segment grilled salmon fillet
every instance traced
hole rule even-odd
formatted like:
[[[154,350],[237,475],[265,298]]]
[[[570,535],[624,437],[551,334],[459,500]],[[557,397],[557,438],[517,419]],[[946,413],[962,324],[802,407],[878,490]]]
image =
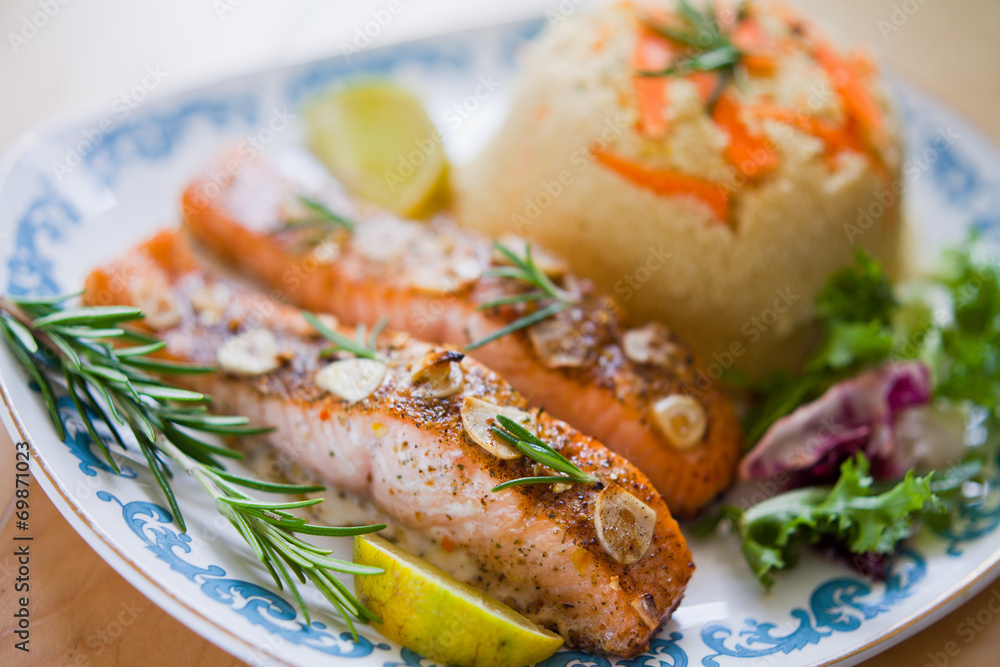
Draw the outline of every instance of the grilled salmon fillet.
[[[486,275],[499,259],[490,241],[443,218],[426,224],[398,219],[380,211],[365,210],[331,183],[318,194],[304,190],[264,161],[243,164],[235,177],[223,170],[194,181],[183,196],[184,221],[191,234],[221,257],[263,281],[283,299],[312,310],[332,313],[347,324],[371,324],[386,315],[392,328],[432,341],[464,348],[545,304],[518,303],[479,311],[481,304],[526,291],[517,279]],[[742,447],[742,434],[733,408],[667,327],[655,324],[628,330],[616,302],[596,291],[591,283],[569,274],[560,260],[535,248],[536,262],[578,300],[576,305],[530,327],[468,352],[501,374],[533,404],[570,421],[637,465],[654,483],[675,516],[691,516],[731,484]],[[296,217],[296,196],[322,196],[330,208],[354,222],[354,229],[327,234],[286,224]]]
[[[694,568],[686,542],[658,491],[636,467],[595,440],[543,411],[534,412],[536,434],[585,472],[599,478],[598,484],[532,484],[491,491],[498,483],[539,473],[528,458],[499,459],[473,440],[463,426],[464,406],[472,396],[498,405],[525,409],[526,401],[500,375],[451,348],[416,341],[403,332],[380,335],[376,346],[385,363],[385,377],[367,396],[351,402],[318,386],[316,373],[332,362],[319,354],[330,343],[318,336],[300,312],[244,285],[210,272],[193,253],[187,239],[175,232],[163,232],[115,262],[90,274],[83,300],[89,304],[132,304],[148,312],[145,322],[166,344],[165,355],[178,360],[221,365],[219,373],[175,377],[189,388],[212,395],[214,410],[247,415],[275,428],[268,441],[298,465],[346,492],[371,501],[397,528],[429,535],[471,559],[478,569],[472,583],[564,637],[569,645],[601,653],[628,656],[639,655],[678,603]],[[622,523],[595,525],[595,510],[614,506],[622,493],[646,508],[648,545],[635,559],[622,557],[611,538],[642,512],[621,514]],[[427,398],[415,368],[442,355],[461,370],[455,394]],[[240,367],[221,351],[252,337],[273,337],[274,347],[257,343]]]

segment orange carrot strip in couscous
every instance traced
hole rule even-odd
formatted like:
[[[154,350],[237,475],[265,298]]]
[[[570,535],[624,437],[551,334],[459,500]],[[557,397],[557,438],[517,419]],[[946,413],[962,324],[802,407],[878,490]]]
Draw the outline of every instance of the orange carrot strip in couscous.
[[[788,124],[821,140],[825,147],[825,153],[828,163],[833,164],[832,158],[842,151],[850,151],[867,156],[880,179],[887,182],[890,177],[888,169],[879,151],[861,141],[855,120],[849,118],[846,125],[841,126],[828,120],[818,118],[790,110],[763,104],[754,107],[754,112],[761,117],[774,119]]]
[[[606,151],[594,151],[593,155],[602,165],[636,185],[647,189],[659,195],[668,196],[692,196],[708,206],[715,214],[720,223],[726,223],[728,219],[729,195],[727,191],[718,185],[708,180],[692,176],[673,170],[646,167]]]
[[[778,166],[779,157],[765,136],[750,130],[740,117],[741,107],[734,99],[731,93],[727,92],[720,96],[713,111],[713,120],[729,134],[729,142],[725,151],[727,160],[748,178],[756,178],[764,175]]]
[[[878,147],[883,146],[885,141],[885,127],[881,112],[873,96],[862,80],[860,75],[852,61],[842,57],[829,43],[820,38],[813,36],[813,53],[816,60],[825,71],[844,108],[846,114],[865,130],[869,139]]]
[[[742,52],[741,62],[751,74],[762,76],[768,76],[774,73],[777,66],[777,59],[773,54],[775,46],[762,30],[759,23],[752,18],[746,18],[735,26],[731,40],[734,46]]]
[[[753,112],[763,118],[769,118],[793,126],[805,133],[820,139],[824,144],[826,154],[834,155],[844,150],[867,154],[856,134],[831,121],[767,104],[758,104],[753,107]]]
[[[640,128],[645,135],[655,138],[661,138],[666,135],[667,123],[664,113],[667,103],[669,79],[665,76],[652,77],[634,76],[633,83],[638,107]],[[667,68],[672,57],[673,50],[667,40],[653,32],[644,26],[640,26],[633,56],[633,68],[634,72],[659,71]]]
[[[703,102],[707,102],[718,82],[719,74],[712,72],[703,72],[697,71],[686,76],[686,80],[693,84],[696,88]]]

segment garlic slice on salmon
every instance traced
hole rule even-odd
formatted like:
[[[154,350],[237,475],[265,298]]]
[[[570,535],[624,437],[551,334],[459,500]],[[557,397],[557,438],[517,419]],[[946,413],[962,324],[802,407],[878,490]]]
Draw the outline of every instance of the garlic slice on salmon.
[[[423,293],[433,295],[448,295],[458,293],[464,286],[463,282],[448,271],[446,267],[426,265],[414,269],[408,273],[405,279],[407,283],[415,289]]]
[[[453,350],[428,353],[413,367],[411,378],[414,384],[411,394],[416,397],[423,398],[443,398],[453,395],[461,390],[464,382],[464,371],[460,363],[464,357],[463,353]]]
[[[224,370],[234,375],[253,376],[265,374],[277,369],[281,363],[277,342],[273,333],[265,329],[253,329],[240,334],[225,341],[218,349],[216,355],[219,366]]]
[[[151,285],[145,285],[136,292],[136,304],[143,312],[144,316],[142,321],[144,325],[155,331],[159,331],[173,327],[182,320],[183,315],[175,298],[167,291],[160,289],[159,281],[151,281]]]
[[[673,446],[679,449],[688,449],[701,442],[704,437],[707,427],[707,418],[704,408],[698,400],[690,396],[679,394],[674,394],[658,401],[653,405],[654,420],[658,427]]]
[[[677,362],[683,351],[670,339],[670,331],[664,324],[653,322],[640,327],[627,330],[622,334],[622,348],[627,358],[635,363],[650,364],[666,367]]]
[[[572,325],[556,315],[528,327],[527,332],[535,351],[543,365],[551,369],[565,367],[579,367],[584,365],[587,359],[589,349],[586,341]]]
[[[509,418],[534,432],[535,414],[508,406],[502,406],[474,397],[466,397],[462,405],[461,416],[464,431],[474,442],[498,458],[509,460],[518,458],[522,455],[517,449],[497,437],[490,431],[490,427],[496,423],[496,418],[498,414]]]
[[[356,403],[370,396],[382,384],[387,372],[387,366],[382,362],[364,358],[350,358],[333,362],[319,370],[315,376],[316,384],[327,391],[347,401],[351,404]]]
[[[594,523],[599,543],[602,547],[616,562],[627,565],[638,562],[645,554],[651,544],[656,522],[656,514],[653,509],[620,487],[612,485],[605,488],[598,497],[595,504]]]
[[[646,593],[638,596],[632,601],[631,605],[636,611],[645,624],[650,628],[658,628],[662,622],[662,616],[658,614],[655,604],[655,600],[651,594]]]
[[[219,321],[229,302],[229,291],[224,284],[218,283],[206,284],[206,285],[191,296],[191,304],[203,324],[211,325]]]

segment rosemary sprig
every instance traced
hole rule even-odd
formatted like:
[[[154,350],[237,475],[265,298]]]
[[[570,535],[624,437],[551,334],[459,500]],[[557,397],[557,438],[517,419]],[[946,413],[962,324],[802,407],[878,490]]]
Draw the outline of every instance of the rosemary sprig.
[[[322,536],[350,536],[374,532],[386,526],[382,525],[351,527],[331,527],[311,524],[287,511],[320,503],[321,498],[289,502],[266,502],[250,496],[240,490],[237,486],[275,493],[305,493],[322,491],[325,487],[276,483],[243,477],[204,465],[187,456],[167,440],[161,447],[214,498],[217,510],[230,521],[269,572],[279,589],[287,588],[299,604],[307,625],[311,624],[310,613],[296,583],[310,580],[339,613],[357,640],[357,634],[351,617],[363,622],[380,620],[365,608],[345,586],[329,573],[338,572],[356,575],[380,574],[383,570],[328,557],[333,551],[314,546],[295,536],[295,533]]]
[[[353,232],[355,223],[336,213],[319,200],[303,195],[298,195],[295,200],[304,208],[307,215],[300,218],[295,218],[285,221],[285,227],[305,227],[324,228],[329,230],[342,229]]]
[[[496,421],[500,426],[490,426],[492,433],[520,451],[524,456],[567,476],[539,476],[519,478],[502,483],[493,488],[494,492],[515,486],[540,483],[576,483],[593,484],[599,481],[596,477],[586,474],[571,462],[556,451],[552,447],[515,421],[503,415],[497,414]]]
[[[380,318],[368,333],[362,324],[357,325],[355,339],[352,340],[327,326],[314,314],[308,311],[301,311],[304,318],[325,338],[335,344],[320,351],[321,356],[328,356],[343,351],[350,353],[357,357],[381,361],[376,344],[377,337],[387,325],[389,321],[388,317]]]
[[[525,245],[525,256],[522,258],[501,243],[494,241],[493,247],[510,262],[511,266],[496,267],[486,271],[484,275],[504,277],[520,281],[534,290],[497,298],[476,307],[480,311],[505,305],[553,300],[550,304],[518,319],[487,336],[466,346],[465,350],[473,350],[509,334],[528,327],[578,303],[578,296],[558,286],[537,266],[532,257],[530,243]]]
[[[133,439],[157,481],[182,531],[187,528],[170,480],[173,474],[167,463],[168,458],[193,478],[214,498],[217,510],[232,523],[282,590],[287,586],[301,607],[307,623],[311,623],[309,612],[292,575],[302,583],[310,579],[342,616],[356,638],[352,617],[364,623],[375,618],[331,573],[372,574],[381,571],[328,557],[333,552],[307,543],[295,535],[359,535],[383,529],[384,524],[348,528],[315,526],[286,511],[318,503],[321,499],[292,502],[266,502],[245,494],[239,487],[274,493],[309,493],[324,490],[321,486],[273,483],[227,473],[217,458],[243,458],[236,450],[203,439],[199,434],[244,435],[266,432],[271,429],[251,426],[246,416],[212,415],[207,412],[208,396],[169,385],[146,371],[169,373],[209,373],[213,368],[174,363],[146,356],[162,349],[165,344],[145,335],[130,332],[118,325],[143,317],[140,309],[124,306],[74,308],[61,305],[69,296],[35,299],[0,299],[0,331],[15,357],[39,387],[60,438],[66,433],[59,414],[54,384],[62,384],[93,442],[99,447],[113,472],[121,474],[107,443],[97,432],[95,421],[105,423],[115,443],[124,450]],[[114,347],[113,342],[139,342],[129,347]]]
[[[746,54],[732,43],[731,36],[723,31],[712,3],[708,3],[704,10],[698,10],[687,0],[677,0],[678,10],[688,29],[684,30],[646,20],[644,24],[651,30],[669,40],[687,46],[690,54],[672,63],[665,69],[658,71],[640,71],[639,77],[683,76],[697,71],[704,72],[719,71],[719,80],[711,92],[706,105],[709,111],[713,109],[725,88],[731,81],[743,79],[742,60]],[[739,5],[736,23],[743,21],[747,14],[746,2]]]
[[[337,231],[345,231],[349,234],[354,231],[355,223],[335,212],[319,200],[303,195],[297,195],[294,199],[303,213],[297,217],[292,217],[284,221],[281,230],[298,229],[312,229],[316,232],[310,235],[295,244],[294,251],[301,252],[323,244],[330,240]]]

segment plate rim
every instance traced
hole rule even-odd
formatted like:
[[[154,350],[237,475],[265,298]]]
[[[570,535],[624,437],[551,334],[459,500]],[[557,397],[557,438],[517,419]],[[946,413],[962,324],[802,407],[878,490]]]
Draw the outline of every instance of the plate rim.
[[[28,443],[32,455],[31,471],[51,502],[79,536],[118,574],[143,595],[195,634],[243,661],[248,654],[261,654],[261,664],[295,665],[272,653],[262,653],[260,648],[198,610],[194,605],[169,591],[118,548],[99,525],[89,517],[80,502],[56,482],[54,472],[36,445],[9,391],[5,374],[0,369],[0,396],[10,416],[10,424],[2,418],[8,434]],[[980,565],[916,613],[899,621],[865,643],[821,660],[823,665],[852,664],[872,657],[902,642],[946,616],[1000,578],[1000,549],[999,545]],[[20,160],[34,148],[57,135],[75,129],[100,116],[95,109],[81,108],[38,123],[17,134],[0,159],[0,186],[6,183]],[[332,53],[267,66],[245,69],[150,96],[147,105],[208,91],[219,85],[236,83],[322,63],[343,56]],[[966,140],[987,145],[1000,155],[1000,143],[963,111],[953,106],[942,96],[927,89],[914,78],[887,64],[881,68],[891,84],[948,113],[971,133]],[[492,23],[479,24],[444,32],[431,31],[371,48],[365,52],[388,50],[416,42],[459,35],[477,30],[500,29],[544,21],[544,15],[535,14]],[[5,512],[0,522],[8,518]]]

